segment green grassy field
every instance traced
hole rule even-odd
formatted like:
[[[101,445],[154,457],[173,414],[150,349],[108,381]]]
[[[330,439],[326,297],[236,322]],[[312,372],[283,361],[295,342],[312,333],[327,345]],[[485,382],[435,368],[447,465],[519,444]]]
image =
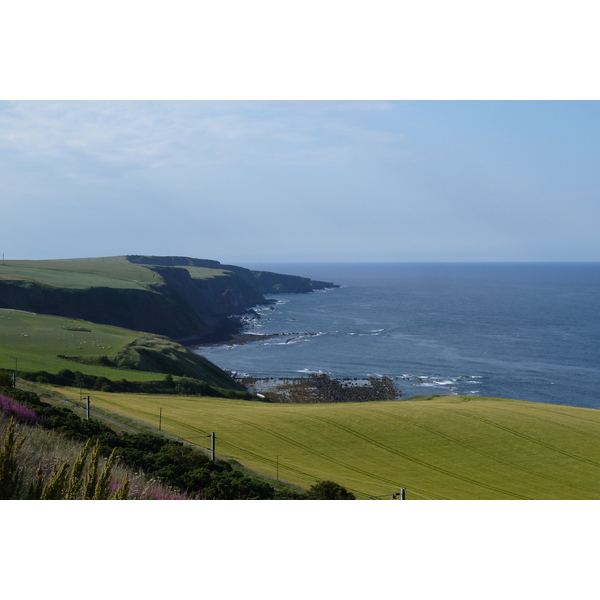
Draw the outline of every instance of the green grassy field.
[[[157,379],[157,374],[124,370],[92,365],[86,365],[59,358],[58,355],[73,356],[111,356],[144,334],[138,332],[107,326],[93,324],[85,321],[36,314],[5,309],[0,309],[0,368],[13,369],[17,366],[19,371],[45,371],[57,373],[63,369],[68,369],[98,376],[103,376],[113,379],[126,379],[134,381]]]
[[[281,479],[307,487],[319,479],[331,479],[345,486],[359,498],[390,495],[403,487],[407,488],[407,499],[600,499],[600,410],[501,399],[453,396],[390,402],[295,405],[260,403],[209,398],[128,395],[89,391],[93,405],[157,427],[161,407],[163,431],[206,447],[210,441],[204,437],[215,431],[217,454],[225,458],[233,458],[252,469],[274,477],[278,474]],[[79,398],[79,389],[65,392],[75,400]]]
[[[188,271],[190,275],[193,279],[207,279],[215,277],[227,276],[231,273],[222,269],[213,269],[201,267],[187,266],[180,266],[176,268],[184,269]]]
[[[124,256],[113,257],[53,260],[25,260],[5,261],[5,265],[0,265],[0,279],[7,280],[36,281],[48,285],[62,287],[69,289],[85,289],[91,287],[104,287],[138,289],[144,289],[148,285],[162,282],[158,275],[144,266],[130,263]]]
[[[5,264],[0,264],[0,280],[9,281],[34,281],[47,285],[71,289],[86,289],[92,287],[104,287],[124,289],[146,289],[149,285],[165,283],[159,275],[146,266],[129,262],[125,256],[53,260],[23,260],[5,261]],[[179,268],[186,269],[194,279],[203,279],[227,275],[226,271],[221,270],[188,266],[180,266]]]

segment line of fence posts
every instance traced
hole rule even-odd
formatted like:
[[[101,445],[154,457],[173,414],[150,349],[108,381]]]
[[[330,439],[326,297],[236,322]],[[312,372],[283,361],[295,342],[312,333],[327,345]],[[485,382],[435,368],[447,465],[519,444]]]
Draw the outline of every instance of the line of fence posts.
[[[211,432],[210,436],[205,436],[211,438],[211,446],[210,450],[211,454],[211,461],[215,463],[216,455],[216,437],[215,432]],[[401,488],[399,492],[392,495],[392,499],[406,500],[406,488]],[[279,480],[279,455],[276,455],[276,479]],[[161,430],[162,418],[162,408],[159,408],[159,430]],[[89,395],[88,397],[88,412],[89,410]]]
[[[216,437],[215,432],[211,432],[211,436],[205,436],[211,438],[211,461],[215,463],[216,455]],[[401,488],[399,493],[392,494],[392,499],[406,500],[406,488]],[[86,398],[86,417],[88,421],[90,418],[90,398],[89,394]],[[279,479],[279,455],[276,455],[276,478]],[[162,424],[162,406],[159,409],[159,431],[161,430]]]
[[[215,432],[211,432],[211,436],[205,436],[211,438],[211,461],[215,463],[216,455],[216,437]],[[392,494],[392,499],[406,500],[406,488],[401,488],[399,493]],[[86,396],[86,417],[88,421],[90,418],[90,396]],[[279,455],[276,455],[276,478],[279,479]],[[161,430],[162,424],[162,406],[159,409],[159,431]]]
[[[207,436],[201,436],[204,437],[211,437],[211,447],[210,449],[212,462],[215,462],[216,458],[216,437],[215,432],[211,432],[211,434]],[[159,424],[158,428],[160,432],[162,429],[162,407],[159,407]]]
[[[205,436],[211,438],[211,461],[215,463],[216,455],[216,437],[215,432],[211,432],[211,436]],[[401,488],[399,493],[392,494],[392,499],[406,500],[406,488]],[[90,418],[90,398],[89,394],[86,398],[86,417],[88,421]],[[279,479],[279,455],[276,455],[276,478]],[[162,424],[162,406],[159,409],[159,431],[161,430]]]

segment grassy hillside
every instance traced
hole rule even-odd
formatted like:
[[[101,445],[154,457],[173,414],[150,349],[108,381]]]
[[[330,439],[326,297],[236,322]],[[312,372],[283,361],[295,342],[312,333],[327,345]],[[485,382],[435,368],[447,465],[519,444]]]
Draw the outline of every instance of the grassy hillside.
[[[141,335],[139,332],[95,324],[83,321],[10,310],[0,309],[0,369],[14,369],[17,365],[19,371],[47,371],[57,373],[63,369],[79,370],[84,373],[112,378],[124,378],[140,380],[147,380],[153,378],[150,373],[133,373],[126,370],[118,370],[91,364],[79,364],[69,360],[58,358],[58,355],[88,357],[106,355],[111,356],[116,354]]]
[[[177,376],[186,376],[201,379],[212,385],[229,389],[239,388],[223,371],[202,357],[163,337],[104,325],[98,325],[84,321],[4,309],[0,309],[0,368],[21,371],[47,371],[54,374],[66,369],[115,380],[144,381],[160,379],[157,374],[170,373]],[[114,367],[103,366],[102,362],[114,362]]]
[[[131,343],[123,348],[114,358],[119,367],[158,373],[167,373],[177,376],[185,376],[203,380],[210,385],[226,389],[244,389],[236,383],[224,371],[200,355],[196,354],[167,338],[149,335],[145,335],[137,338]]]
[[[6,281],[33,282],[70,289],[85,289],[93,287],[106,287],[120,289],[149,289],[148,286],[164,284],[161,276],[147,266],[130,262],[125,256],[110,257],[49,260],[22,260],[6,261],[0,268],[0,280]],[[187,270],[192,278],[201,280],[229,274],[224,270],[183,265],[174,267]]]
[[[279,463],[279,478],[307,487],[319,479],[331,479],[345,486],[360,498],[390,495],[405,486],[408,499],[600,499],[600,411],[589,409],[503,399],[453,396],[393,402],[300,405],[262,404],[241,401],[192,397],[162,397],[104,393],[91,391],[93,405],[157,426],[159,411],[162,407],[162,430],[206,447],[206,435],[216,431],[218,455],[237,460],[246,466],[274,477]],[[80,395],[77,389],[68,394],[76,401]]]
[[[7,472],[2,473],[5,477],[4,486],[0,485],[0,495],[5,499],[21,499],[30,497],[31,486],[38,485],[40,490],[45,487],[48,491],[50,481],[58,468],[68,462],[70,468],[75,464],[84,447],[83,443],[68,439],[64,435],[36,426],[15,422],[13,426],[15,431],[14,440],[18,445],[22,440],[22,444],[15,453],[13,465],[21,474],[8,495]],[[111,491],[107,497],[113,498],[115,489],[123,484],[125,480],[129,481],[127,499],[188,499],[182,494],[177,492],[136,470],[128,468],[117,462],[111,469]],[[7,447],[6,433],[10,426],[10,418],[0,410],[0,455]],[[75,499],[82,499],[84,490],[80,488],[79,493],[73,495]],[[42,484],[37,480],[40,473],[42,477]],[[69,468],[69,476],[73,472]]]
[[[123,255],[116,257],[92,258],[81,259],[5,261],[5,265],[0,265],[0,280],[6,281],[37,282],[47,285],[61,287],[69,289],[84,289],[92,287],[106,287],[122,289],[146,289],[148,285],[161,283],[159,276],[147,267],[130,263]]]

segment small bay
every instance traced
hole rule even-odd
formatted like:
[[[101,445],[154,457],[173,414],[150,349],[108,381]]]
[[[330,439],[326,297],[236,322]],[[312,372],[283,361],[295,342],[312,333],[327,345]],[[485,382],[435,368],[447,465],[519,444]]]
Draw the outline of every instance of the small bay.
[[[421,394],[455,394],[513,398],[541,402],[600,408],[600,263],[260,263],[241,266],[335,282],[342,287],[306,294],[271,295],[275,305],[256,307],[260,318],[250,319],[245,332],[253,334],[282,334],[275,337],[237,346],[218,346],[196,350],[224,369],[255,377],[296,377],[311,373],[325,372],[339,378],[364,378],[370,375],[389,375],[406,397]]]

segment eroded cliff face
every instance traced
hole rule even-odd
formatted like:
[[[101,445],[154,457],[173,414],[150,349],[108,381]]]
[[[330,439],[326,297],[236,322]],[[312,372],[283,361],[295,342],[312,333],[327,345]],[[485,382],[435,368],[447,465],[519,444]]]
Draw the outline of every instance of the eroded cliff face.
[[[188,330],[187,335],[178,337],[179,341],[191,340],[199,336],[204,337],[214,334],[219,330],[230,329],[235,329],[236,324],[228,317],[243,314],[253,307],[267,302],[263,295],[234,273],[203,279],[193,279],[185,268],[153,266],[151,268],[161,276],[165,283],[164,285],[156,286],[156,290],[179,306],[184,306],[197,318],[202,320],[204,327],[202,331]]]
[[[202,280],[192,279],[186,270],[175,268],[159,268],[159,272],[165,282],[151,290],[119,289],[97,287],[79,290],[56,288],[34,283],[0,282],[0,307],[86,320],[91,322],[164,335],[179,340],[192,340],[215,334],[218,330],[235,329],[235,324],[228,315],[242,314],[252,307],[265,302],[265,298],[235,275]]]
[[[163,294],[149,290],[122,289],[98,287],[76,290],[47,286],[35,283],[0,282],[0,308],[7,308],[78,319],[140,331],[160,334],[175,338],[182,337],[193,331],[199,334],[210,329],[209,325],[202,317]]]
[[[299,276],[285,275],[264,271],[251,271],[252,274],[258,287],[263,294],[294,293],[305,293],[320,289],[339,287],[332,283],[312,280],[308,278]]]
[[[127,255],[126,258],[129,262],[136,264],[140,264],[148,266],[165,266],[169,267],[180,266],[191,266],[214,269],[219,269],[223,268],[220,262],[215,260],[176,256],[160,256],[138,255]]]

